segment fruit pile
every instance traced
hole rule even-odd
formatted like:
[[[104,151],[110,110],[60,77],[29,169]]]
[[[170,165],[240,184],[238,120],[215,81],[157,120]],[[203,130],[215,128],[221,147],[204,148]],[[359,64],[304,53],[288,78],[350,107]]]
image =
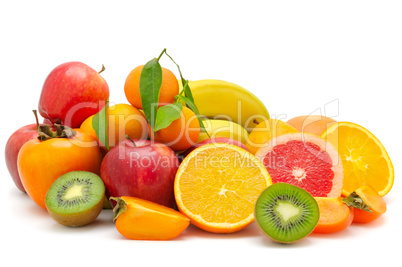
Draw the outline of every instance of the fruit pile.
[[[52,70],[44,82],[38,108],[40,114],[44,119],[41,124],[35,110],[36,123],[22,127],[11,135],[5,149],[7,167],[18,189],[26,193],[40,207],[47,210],[51,218],[61,224],[71,227],[78,227],[94,222],[103,209],[113,208],[116,229],[126,238],[141,240],[168,240],[179,236],[190,223],[206,231],[217,233],[231,233],[243,229],[255,221],[263,232],[277,242],[290,243],[300,240],[312,233],[334,233],[344,229],[353,223],[369,223],[386,212],[386,204],[383,198],[392,188],[394,175],[392,163],[384,147],[374,135],[362,126],[349,122],[339,122],[324,116],[298,116],[286,122],[271,118],[264,104],[250,92],[235,84],[218,80],[189,81],[183,78],[180,68],[165,49],[158,57],[133,69],[126,78],[124,90],[128,102],[109,106],[109,86],[99,72],[80,62],[63,63]],[[180,79],[159,63],[162,56],[169,57],[178,68]]]

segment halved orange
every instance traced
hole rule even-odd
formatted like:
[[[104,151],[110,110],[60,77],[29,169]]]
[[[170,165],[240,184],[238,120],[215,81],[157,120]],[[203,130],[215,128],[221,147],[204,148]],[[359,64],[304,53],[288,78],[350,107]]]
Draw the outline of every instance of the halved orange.
[[[235,232],[244,228],[253,222],[254,218],[254,207],[257,199],[263,190],[267,188],[271,183],[271,179],[264,165],[253,155],[249,152],[237,146],[225,143],[212,143],[198,148],[193,151],[184,159],[179,168],[175,178],[174,189],[177,206],[181,212],[188,216],[193,224],[200,228],[210,232],[221,233],[228,233]]]
[[[334,145],[340,155],[344,171],[343,194],[345,197],[363,185],[368,185],[378,192],[382,196],[386,195],[391,190],[394,179],[394,169],[390,158],[386,150],[379,140],[369,131],[365,128],[357,124],[349,122],[338,122],[329,127],[321,136]]]

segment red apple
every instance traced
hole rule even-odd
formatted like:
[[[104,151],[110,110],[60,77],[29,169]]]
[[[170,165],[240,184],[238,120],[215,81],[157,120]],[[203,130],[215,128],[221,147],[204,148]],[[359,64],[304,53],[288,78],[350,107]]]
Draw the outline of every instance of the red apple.
[[[80,62],[68,62],[58,66],[50,72],[44,83],[41,94],[39,104],[39,112],[45,119],[49,119],[53,123],[59,123],[77,129],[86,118],[97,113],[104,107],[109,96],[109,87],[105,80],[100,76],[98,72],[85,64]]]
[[[107,198],[113,197],[130,196],[141,198],[150,201],[172,208],[175,208],[174,187],[174,180],[179,164],[179,162],[173,150],[163,144],[152,142],[148,140],[126,140],[121,142],[107,153],[102,162],[100,175],[105,184]]]
[[[50,119],[45,118],[43,121],[43,124],[49,125],[53,125],[54,124],[51,120],[50,122]]]
[[[190,153],[195,149],[199,147],[207,144],[216,143],[226,143],[230,144],[235,145],[248,151],[249,151],[247,147],[244,144],[237,140],[231,138],[225,137],[217,137],[213,138],[209,138],[204,140],[200,142],[195,144],[188,149],[182,153],[178,155],[178,156],[181,162],[189,153]]]
[[[34,139],[38,137],[38,128],[37,124],[31,124],[22,127],[15,131],[9,138],[6,145],[5,150],[5,158],[7,167],[10,174],[17,188],[23,192],[25,192],[25,190],[20,179],[20,178],[17,166],[17,160],[18,154],[22,146],[28,141]]]

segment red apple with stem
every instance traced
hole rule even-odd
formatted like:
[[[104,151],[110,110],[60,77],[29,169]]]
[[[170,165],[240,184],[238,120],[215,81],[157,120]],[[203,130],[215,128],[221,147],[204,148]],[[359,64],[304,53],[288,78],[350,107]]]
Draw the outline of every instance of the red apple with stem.
[[[68,62],[58,66],[50,72],[44,83],[41,94],[39,104],[39,112],[45,119],[49,119],[53,123],[59,123],[77,129],[86,118],[97,113],[104,107],[109,96],[109,87],[105,80],[99,74],[105,69],[103,68],[99,73],[85,64],[80,62]]]
[[[18,170],[17,163],[18,154],[22,146],[27,142],[38,137],[38,130],[39,124],[37,114],[35,109],[34,112],[36,120],[36,124],[32,124],[24,126],[15,131],[9,138],[6,144],[5,151],[5,155],[6,165],[11,176],[17,188],[23,192],[25,192],[24,188],[21,181]]]
[[[107,198],[114,197],[129,196],[141,198],[150,201],[175,209],[174,186],[174,180],[179,164],[178,158],[172,149],[163,144],[146,140],[133,140],[129,139],[121,142],[107,153],[102,162],[100,175],[105,184]]]

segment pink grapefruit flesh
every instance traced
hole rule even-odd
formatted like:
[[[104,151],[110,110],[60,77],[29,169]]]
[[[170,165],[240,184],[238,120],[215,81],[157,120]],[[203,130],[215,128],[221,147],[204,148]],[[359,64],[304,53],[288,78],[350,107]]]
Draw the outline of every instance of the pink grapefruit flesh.
[[[296,134],[286,134],[278,137],[271,140],[269,144],[259,149],[256,155],[263,163],[270,175],[273,183],[282,182],[292,184],[306,190],[315,197],[340,197],[342,192],[343,180],[343,170],[340,158],[335,148],[323,139],[315,135],[295,133]]]

